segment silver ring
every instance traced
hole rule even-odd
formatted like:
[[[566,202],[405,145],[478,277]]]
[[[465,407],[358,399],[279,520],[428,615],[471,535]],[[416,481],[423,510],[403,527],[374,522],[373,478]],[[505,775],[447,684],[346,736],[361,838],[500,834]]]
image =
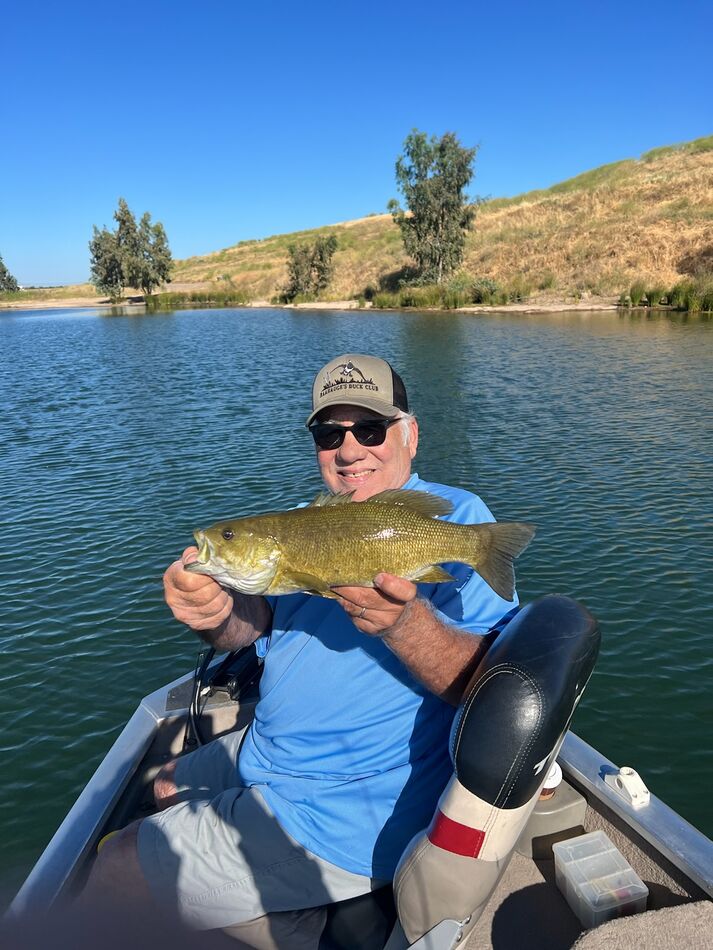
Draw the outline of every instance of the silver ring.
[[[364,616],[367,609],[367,607],[363,606],[358,616],[358,619],[362,619]]]

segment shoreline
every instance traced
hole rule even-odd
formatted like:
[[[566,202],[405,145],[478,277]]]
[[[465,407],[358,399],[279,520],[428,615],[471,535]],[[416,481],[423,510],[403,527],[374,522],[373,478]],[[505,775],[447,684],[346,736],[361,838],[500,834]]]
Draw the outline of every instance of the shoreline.
[[[441,308],[383,308],[384,312],[390,311],[404,313],[412,312],[495,313],[516,313],[523,314],[558,313],[574,311],[607,312],[619,310],[619,305],[612,299],[570,302],[559,300],[543,303],[529,303],[525,302],[499,305],[476,305],[452,309],[448,311]],[[31,298],[26,301],[0,302],[0,312],[9,312],[60,309],[121,309],[129,307],[139,310],[145,306],[143,299],[134,297],[113,304],[106,298],[74,297],[56,299]],[[259,300],[243,305],[235,305],[235,309],[254,309],[258,308],[337,311],[350,310],[358,311],[380,309],[370,305],[362,306],[355,300],[327,301],[293,304],[275,304],[265,300]],[[197,305],[195,309],[227,309],[223,306]],[[192,309],[188,307],[179,309]]]
[[[0,301],[0,312],[5,311],[57,309],[75,309],[92,308],[107,309],[131,306],[144,306],[143,299],[131,298],[123,300],[119,303],[114,304],[105,298],[83,297],[54,298],[30,298],[26,301]]]

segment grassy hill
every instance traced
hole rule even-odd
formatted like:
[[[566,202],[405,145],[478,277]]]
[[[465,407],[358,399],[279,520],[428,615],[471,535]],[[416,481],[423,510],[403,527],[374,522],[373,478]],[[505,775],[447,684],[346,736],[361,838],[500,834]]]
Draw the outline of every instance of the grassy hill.
[[[682,144],[655,149],[639,157],[602,166],[550,187],[514,197],[490,200],[479,207],[474,228],[468,236],[463,271],[472,276],[491,279],[506,287],[519,287],[522,295],[537,294],[563,298],[596,295],[617,295],[637,281],[668,286],[686,276],[713,271],[713,140],[712,136]],[[363,293],[366,288],[392,287],[406,263],[399,231],[386,213],[302,232],[243,242],[214,253],[177,262],[171,289],[213,286],[242,289],[250,299],[271,299],[285,281],[287,245],[331,233],[338,237],[334,278],[323,299],[346,299]]]
[[[468,235],[462,277],[495,282],[502,290],[502,299],[548,302],[619,296],[637,282],[644,288],[670,288],[684,277],[701,276],[713,288],[713,135],[682,144],[656,148],[639,157],[598,167],[551,187],[513,197],[489,200],[478,207],[474,227]],[[387,213],[305,231],[242,242],[209,254],[177,261],[169,291],[204,292],[212,299],[224,293],[234,300],[271,300],[286,282],[287,246],[333,233],[338,240],[333,279],[322,300],[345,300],[378,291],[395,289],[408,264],[398,229]],[[0,305],[15,306],[87,302],[94,291],[87,285],[0,295]]]

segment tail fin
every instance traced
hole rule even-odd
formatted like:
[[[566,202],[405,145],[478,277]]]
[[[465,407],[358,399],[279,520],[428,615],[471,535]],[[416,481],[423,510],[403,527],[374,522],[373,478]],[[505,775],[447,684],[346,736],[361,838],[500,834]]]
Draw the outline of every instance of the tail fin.
[[[515,583],[513,560],[523,552],[534,536],[536,530],[534,525],[523,523],[504,523],[481,524],[476,527],[482,532],[485,528],[486,553],[480,564],[472,566],[493,589],[501,597],[509,601],[513,600]]]

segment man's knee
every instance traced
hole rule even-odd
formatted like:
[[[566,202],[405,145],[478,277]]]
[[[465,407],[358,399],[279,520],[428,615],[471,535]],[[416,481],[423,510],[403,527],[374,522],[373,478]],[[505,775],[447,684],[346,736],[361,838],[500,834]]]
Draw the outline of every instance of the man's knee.
[[[239,941],[244,947],[256,950],[278,950],[288,947],[292,950],[317,950],[327,919],[327,907],[317,907],[294,911],[274,912],[267,915],[222,929],[223,933]]]
[[[154,779],[153,788],[154,800],[158,809],[162,810],[176,803],[177,799],[177,788],[175,782],[175,774],[178,762],[178,759],[174,759],[164,764]]]
[[[93,866],[85,893],[102,895],[120,900],[137,900],[146,901],[149,896],[148,887],[139,863],[137,840],[140,822],[137,820],[106,841],[99,851]]]

